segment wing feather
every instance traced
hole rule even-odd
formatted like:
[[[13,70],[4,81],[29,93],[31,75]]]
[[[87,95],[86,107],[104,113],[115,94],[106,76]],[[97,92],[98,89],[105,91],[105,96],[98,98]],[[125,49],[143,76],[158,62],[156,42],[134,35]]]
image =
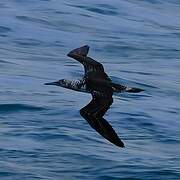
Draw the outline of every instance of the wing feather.
[[[118,136],[114,129],[112,127],[103,117],[104,115],[110,107],[113,101],[112,97],[110,98],[97,98],[97,95],[96,97],[92,99],[90,103],[80,110],[80,113],[83,118],[88,122],[93,129],[94,129],[101,135],[106,139],[112,143],[120,147],[124,147],[124,144]]]
[[[86,46],[83,46],[79,48],[77,48],[71,51],[67,54],[67,56],[72,58],[76,60],[81,63],[84,67],[85,71],[85,74],[91,71],[98,72],[104,72],[104,69],[102,64],[89,57],[87,57],[87,55],[89,51],[89,46],[85,45]]]

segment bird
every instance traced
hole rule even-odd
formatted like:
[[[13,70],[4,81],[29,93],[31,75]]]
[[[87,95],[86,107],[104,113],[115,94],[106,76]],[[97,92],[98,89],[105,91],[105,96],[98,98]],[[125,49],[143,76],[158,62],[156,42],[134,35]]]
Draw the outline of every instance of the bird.
[[[94,129],[103,137],[113,144],[121,148],[126,147],[121,139],[117,134],[113,128],[104,117],[103,117],[112,104],[113,102],[113,95],[115,92],[118,93],[126,92],[133,93],[138,93],[145,90],[138,88],[130,87],[112,82],[111,78],[107,75],[102,64],[88,56],[89,48],[88,44],[84,46],[74,49],[67,54],[67,56],[76,60],[84,66],[84,75],[82,79],[78,80],[72,80],[62,79],[53,82],[45,83],[45,85],[54,85],[82,92],[90,93],[93,99],[84,107],[80,111],[80,115],[88,122],[90,126]]]

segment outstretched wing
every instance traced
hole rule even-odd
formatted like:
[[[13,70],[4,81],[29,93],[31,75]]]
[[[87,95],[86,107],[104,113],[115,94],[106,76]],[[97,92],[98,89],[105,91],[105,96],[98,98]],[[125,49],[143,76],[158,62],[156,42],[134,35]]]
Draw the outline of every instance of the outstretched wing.
[[[101,135],[106,139],[112,143],[120,147],[124,147],[124,144],[118,136],[112,127],[103,117],[106,112],[110,107],[113,102],[112,96],[105,97],[101,96],[98,95],[95,91],[93,95],[92,93],[93,98],[90,103],[81,109],[80,112],[81,116],[85,118],[92,128],[94,129]]]
[[[89,57],[87,57],[88,51],[89,51],[89,47],[90,46],[87,45],[83,46],[79,48],[77,48],[71,51],[67,54],[67,56],[75,59],[82,64],[83,64],[85,70],[85,74],[91,71],[98,72],[104,72],[104,69],[102,64],[96,61]]]

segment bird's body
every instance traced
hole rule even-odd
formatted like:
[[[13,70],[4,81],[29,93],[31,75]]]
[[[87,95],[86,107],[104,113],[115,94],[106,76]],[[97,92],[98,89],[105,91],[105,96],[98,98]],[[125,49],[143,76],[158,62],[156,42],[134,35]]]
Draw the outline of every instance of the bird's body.
[[[126,86],[118,84],[112,82],[110,78],[105,72],[102,64],[87,56],[89,49],[88,45],[75,49],[68,53],[68,56],[75,59],[81,63],[84,67],[85,74],[81,80],[73,81],[64,79],[54,82],[50,83],[46,83],[46,85],[55,85],[70,89],[77,91],[91,93],[92,97],[91,102],[80,110],[81,116],[85,118],[92,128],[94,129],[105,138],[114,144],[120,147],[124,147],[124,144],[118,136],[112,127],[103,117],[106,112],[110,107],[113,102],[113,97],[112,97],[114,92],[139,92],[143,90],[136,88],[130,88]]]

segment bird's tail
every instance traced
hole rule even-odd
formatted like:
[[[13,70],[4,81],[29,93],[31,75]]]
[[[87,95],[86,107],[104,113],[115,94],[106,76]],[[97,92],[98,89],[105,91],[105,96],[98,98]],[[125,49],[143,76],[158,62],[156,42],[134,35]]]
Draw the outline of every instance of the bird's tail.
[[[125,92],[134,93],[138,93],[145,90],[142,89],[134,87],[130,87],[118,84],[114,83],[110,83],[112,84],[112,89],[113,87],[114,92]]]
[[[138,93],[144,91],[143,89],[132,87],[126,87],[126,88],[125,92],[134,93]]]

